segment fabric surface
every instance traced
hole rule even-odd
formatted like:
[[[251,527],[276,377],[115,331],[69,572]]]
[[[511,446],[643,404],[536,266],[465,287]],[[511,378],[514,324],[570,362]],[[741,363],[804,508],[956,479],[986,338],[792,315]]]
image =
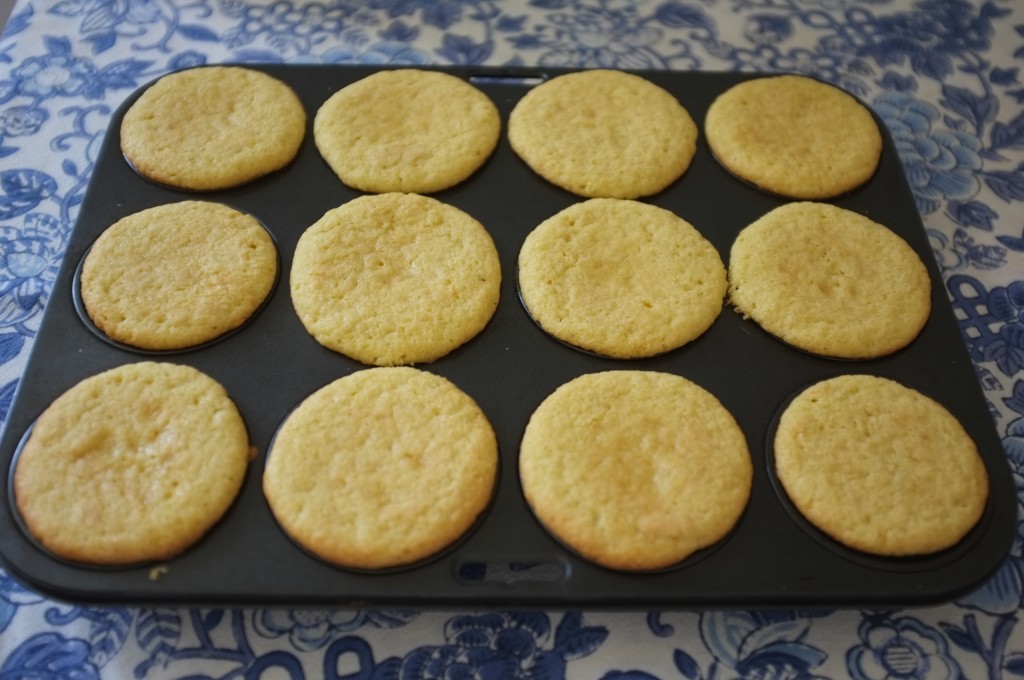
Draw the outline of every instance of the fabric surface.
[[[0,417],[9,409],[111,114],[134,89],[163,73],[192,65],[227,62],[510,65],[726,71],[810,73],[858,95],[882,117],[893,137],[1019,487],[1024,488],[1024,98],[1024,5],[1014,0],[495,0],[279,0],[18,0],[0,43]],[[479,611],[126,608],[70,605],[45,599],[0,571],[0,677],[73,679],[256,678],[800,678],[911,679],[994,678],[1024,675],[1024,625],[1019,621],[1024,593],[1024,540],[1018,538],[1009,558],[988,584],[952,603],[927,609],[745,611]]]

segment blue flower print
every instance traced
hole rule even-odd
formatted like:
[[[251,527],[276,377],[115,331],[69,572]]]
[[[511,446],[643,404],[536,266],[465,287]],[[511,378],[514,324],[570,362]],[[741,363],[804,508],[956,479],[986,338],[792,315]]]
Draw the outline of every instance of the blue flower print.
[[[162,16],[159,4],[156,0],[101,0],[85,3],[74,0],[60,0],[47,11],[52,14],[69,17],[81,17],[83,33],[111,30],[121,23],[137,26],[158,22]]]
[[[940,81],[954,72],[953,57],[964,52],[988,50],[994,30],[992,24],[993,12],[997,12],[993,3],[986,3],[980,10],[972,3],[962,0],[930,0],[916,4],[913,11],[881,17],[856,27],[861,33],[864,42],[858,47],[858,55],[873,58],[882,66],[909,62],[915,73]]]
[[[10,219],[27,213],[37,207],[41,202],[54,196],[57,190],[57,185],[54,179],[45,173],[27,168],[0,171],[0,220]]]
[[[138,25],[146,24],[158,21],[161,15],[159,3],[155,0],[127,0],[127,2],[115,4],[124,6],[123,20],[128,23]]]
[[[883,89],[900,92],[911,93],[917,90],[918,85],[914,76],[906,76],[887,70],[878,83]]]
[[[13,619],[19,607],[44,602],[42,597],[25,589],[5,573],[0,572],[0,635],[5,630]],[[0,341],[0,349],[4,343]]]
[[[757,678],[765,680],[821,680],[813,671],[825,661],[827,654],[806,642],[812,620],[791,612],[729,612],[709,612],[701,615],[700,630],[703,641],[716,660],[715,666],[723,665],[733,670],[742,678]],[[707,676],[715,677],[714,668]]]
[[[998,320],[1008,324],[1024,324],[1024,281],[1016,281],[1005,287],[999,286],[992,289],[988,299],[989,313]]]
[[[32,106],[14,106],[0,112],[0,136],[9,137],[28,136],[36,133],[47,120],[49,116],[48,112],[44,109]]]
[[[533,45],[547,49],[538,62],[543,66],[636,69],[646,69],[664,67],[666,61],[655,51],[654,46],[662,36],[662,31],[639,22],[633,10],[609,10],[582,6],[574,8],[572,12],[554,14],[549,18],[554,30],[552,37],[538,36]]]
[[[1024,282],[1016,282],[1006,287],[996,287],[989,291],[980,281],[968,275],[958,274],[948,278],[947,288],[958,317],[960,327],[972,360],[976,363],[993,362],[1002,374],[1011,378],[1024,369]],[[1024,394],[1015,393],[1013,399],[1003,401],[1013,411],[1024,407]]]
[[[35,635],[24,642],[0,665],[0,678],[34,679],[41,678],[48,680],[99,680],[99,673],[94,664],[90,662],[88,657],[90,648],[86,641],[78,639],[68,639],[57,633],[48,632]]]
[[[1024,282],[1016,282],[1006,287],[994,287],[986,297],[985,314],[979,314],[972,318],[968,315],[960,321],[972,355],[976,361],[993,362],[1004,375],[1012,378],[1024,369]]]
[[[957,601],[959,605],[996,616],[1013,615],[1024,603],[1024,521],[1018,525],[1008,557],[993,576],[978,589]],[[1010,423],[1002,442],[1013,471],[1018,501],[1018,516],[1024,517],[1024,417],[1019,417]],[[1004,404],[1019,415],[1024,416],[1024,381],[1018,379],[1014,386],[1012,396],[1004,399]]]
[[[344,2],[296,4],[291,2],[280,0],[272,3],[236,3],[226,7],[227,15],[239,19],[239,24],[223,34],[222,41],[229,46],[237,49],[263,39],[270,46],[277,58],[287,55],[307,55],[317,46],[329,41],[335,43],[347,31],[352,33],[351,40],[367,42],[367,38],[359,25],[374,22],[373,16],[357,11],[358,4]]]
[[[4,141],[9,138],[29,136],[35,134],[49,118],[49,114],[45,109],[34,106],[14,106],[0,111],[0,158],[12,155],[18,151],[17,147],[4,145]]]
[[[57,96],[75,97],[84,94],[88,95],[89,81],[95,73],[95,69],[91,62],[61,51],[38,57],[31,57],[13,71],[18,93],[39,100]]]
[[[254,621],[255,629],[262,635],[269,638],[287,635],[292,645],[297,649],[305,651],[320,649],[333,639],[337,633],[354,628],[353,621],[359,617],[359,613],[325,610],[300,610],[269,609],[257,612]]]
[[[170,60],[169,65],[171,70],[176,70],[205,65],[207,61],[206,55],[190,50],[186,50],[176,55]]]
[[[58,270],[63,249],[59,241],[59,226],[56,220],[47,216],[33,214],[26,217],[24,227],[19,230],[7,227],[0,228],[0,286],[5,302],[0,308],[0,323],[12,326],[25,323],[41,313],[44,302],[43,297],[50,288]]]
[[[112,62],[99,69],[89,60],[75,56],[72,52],[73,46],[68,38],[47,36],[44,40],[47,52],[41,56],[29,57],[12,71],[12,81],[1,84],[8,90],[8,99],[18,95],[31,98],[36,105],[49,98],[62,97],[84,97],[91,100],[102,98],[108,89],[134,89],[138,84],[138,80],[152,63],[131,58]]]
[[[287,635],[292,646],[299,650],[306,651],[320,649],[338,637],[340,633],[352,631],[366,625],[372,625],[379,628],[394,628],[404,625],[418,616],[417,612],[403,611],[379,611],[367,610],[353,611],[268,609],[257,611],[254,615],[254,628],[261,635],[268,638],[273,638]]]
[[[836,55],[816,50],[798,49],[780,55],[774,59],[772,66],[774,70],[799,73],[831,79],[836,77],[840,60]]]
[[[961,677],[961,668],[949,652],[946,640],[940,632],[911,617],[892,619],[868,617],[861,624],[858,631],[861,643],[847,652],[847,666],[853,680],[953,680]]]
[[[744,72],[752,72],[771,71],[779,54],[778,49],[774,46],[763,44],[752,49],[738,48],[721,55],[723,58],[728,57],[734,60],[736,70]]]
[[[118,30],[136,37],[145,32],[137,28],[152,24],[158,24],[165,19],[162,14],[160,4],[155,0],[98,0],[91,2],[82,2],[78,0],[60,0],[47,11],[58,16],[81,18],[81,31],[85,41],[92,42],[95,52],[105,51],[116,42]],[[127,31],[123,30],[129,26],[134,27]]]
[[[710,33],[714,28],[714,21],[699,5],[686,3],[675,0],[669,0],[656,9],[655,17],[666,26],[677,29],[702,29]]]
[[[421,20],[423,24],[446,30],[463,18],[463,7],[474,8],[479,4],[479,0],[372,0],[370,7],[376,10],[386,10],[390,18],[395,18],[401,16],[412,16],[421,10]]]
[[[744,34],[753,43],[775,43],[780,42],[791,36],[793,32],[792,23],[788,17],[776,15],[754,15],[748,19]]]
[[[554,641],[550,640],[550,623],[546,613],[501,613],[457,616],[449,620],[445,627],[446,645],[420,647],[402,658],[387,659],[378,666],[374,678],[399,678],[406,680],[473,678],[511,680],[533,678],[564,678],[567,661],[589,655],[607,639],[608,631],[602,627],[587,627],[582,624],[582,616],[575,612],[566,613],[554,632]]]
[[[954,233],[952,241],[952,249],[956,252],[960,262],[965,265],[985,270],[996,269],[1006,264],[1006,249],[999,246],[978,243],[966,230],[957,228]]]
[[[343,5],[333,4],[329,7],[319,3],[303,4],[300,9],[290,2],[276,2],[268,5],[256,3],[246,6],[244,10],[244,22],[242,30],[251,34],[270,32],[303,36],[308,36],[318,31],[336,34],[342,30],[347,9]]]
[[[977,137],[958,131],[933,130],[932,126],[940,117],[939,111],[932,105],[903,92],[888,92],[879,96],[871,105],[884,121],[891,133],[920,213],[927,215],[938,210],[943,200],[962,200],[971,198],[979,191],[980,185],[974,173],[982,168],[981,144]]]
[[[421,50],[414,48],[403,42],[386,41],[376,43],[360,48],[333,48],[326,51],[321,55],[321,61],[328,64],[332,63],[391,64],[422,65],[431,63],[430,57]]]
[[[993,231],[994,221],[1000,216],[989,206],[977,201],[972,201],[965,203],[958,201],[950,201],[947,207],[947,213],[954,221],[963,226],[972,227],[985,231]]]

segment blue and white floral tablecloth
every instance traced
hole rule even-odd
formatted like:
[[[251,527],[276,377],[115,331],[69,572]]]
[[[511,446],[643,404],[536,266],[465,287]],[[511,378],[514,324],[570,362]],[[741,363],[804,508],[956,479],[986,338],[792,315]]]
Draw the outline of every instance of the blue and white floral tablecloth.
[[[1024,4],[1018,0],[507,0],[19,0],[0,43],[0,418],[7,413],[111,114],[132,90],[168,70],[215,62],[534,65],[639,69],[789,71],[812,73],[859,95],[881,115],[895,138],[950,296],[978,312],[962,317],[962,327],[1019,485],[1024,490],[1024,25]],[[43,599],[0,572],[0,680],[122,678],[696,678],[994,679],[1024,675],[1024,559],[1019,539],[1009,559],[988,585],[952,604],[924,610],[630,612],[372,611],[80,607]]]

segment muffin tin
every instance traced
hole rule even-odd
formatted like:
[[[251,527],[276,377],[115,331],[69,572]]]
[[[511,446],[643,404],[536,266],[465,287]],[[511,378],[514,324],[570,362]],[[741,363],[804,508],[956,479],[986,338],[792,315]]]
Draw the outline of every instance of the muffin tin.
[[[74,565],[48,555],[21,529],[8,480],[7,502],[0,509],[0,553],[9,572],[30,587],[59,599],[88,602],[319,606],[679,608],[701,607],[886,606],[924,604],[949,600],[985,582],[1007,555],[1016,525],[1017,498],[1009,468],[893,144],[887,134],[879,170],[864,187],[830,202],[866,215],[898,232],[927,263],[933,282],[931,318],[915,343],[891,356],[855,362],[816,357],[788,347],[727,306],[707,333],[680,349],[645,360],[613,360],[578,351],[546,335],[526,314],[516,292],[515,262],[524,237],[543,220],[581,199],[544,181],[514,155],[504,136],[492,158],[463,184],[432,195],[475,216],[493,235],[503,265],[502,302],[482,334],[444,358],[418,367],[445,376],[476,400],[493,424],[500,445],[500,473],[492,505],[471,532],[444,553],[411,567],[376,573],[355,572],[324,564],[289,540],[274,521],[260,490],[264,459],[277,426],[303,398],[329,382],[365,367],[318,345],[304,330],[291,306],[287,284],[290,261],[299,235],[327,211],[361,194],[342,185],[315,150],[311,127],[316,108],[340,87],[381,69],[366,66],[252,66],[288,82],[304,101],[310,125],[298,158],[285,169],[241,187],[198,195],[156,185],[137,175],[123,158],[118,145],[119,121],[134,95],[114,115],[0,444],[2,469],[11,470],[22,438],[46,405],[81,379],[122,363],[156,359],[192,365],[223,383],[245,417],[257,453],[235,505],[199,544],[168,563],[111,569]],[[517,476],[517,447],[530,414],[556,387],[583,373],[627,368],[679,373],[710,391],[731,411],[747,436],[755,468],[750,504],[730,537],[671,568],[654,573],[619,573],[588,563],[561,545],[538,524],[524,501]],[[959,418],[979,446],[991,479],[990,499],[982,522],[956,547],[931,556],[883,559],[845,549],[810,526],[788,503],[770,471],[770,442],[775,420],[786,401],[808,384],[843,373],[868,373],[894,379],[940,401]],[[82,319],[75,303],[75,272],[89,246],[104,229],[124,215],[159,204],[196,197],[221,202],[256,215],[271,232],[280,250],[283,274],[265,307],[237,332],[202,347],[166,354],[137,351],[106,342]],[[744,184],[718,165],[701,137],[692,165],[679,181],[646,201],[674,211],[702,232],[727,260],[731,243],[742,228],[786,200]],[[516,101],[536,83],[567,71],[552,69],[492,69],[471,67],[438,69],[469,80],[494,100],[505,122]],[[754,74],[640,72],[643,76],[673,93],[699,124],[714,96]]]

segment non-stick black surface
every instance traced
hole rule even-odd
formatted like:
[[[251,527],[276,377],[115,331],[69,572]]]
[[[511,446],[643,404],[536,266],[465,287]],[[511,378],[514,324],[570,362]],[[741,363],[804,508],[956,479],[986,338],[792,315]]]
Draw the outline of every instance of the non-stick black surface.
[[[292,255],[299,235],[328,210],[360,195],[341,184],[315,150],[311,129],[314,112],[336,90],[379,69],[342,66],[253,66],[283,79],[297,91],[309,114],[309,132],[296,161],[283,170],[240,188],[197,195],[158,186],[138,176],[122,157],[118,143],[119,121],[133,97],[114,116],[0,444],[0,463],[9,471],[21,438],[48,403],[79,381],[112,366],[153,358],[192,365],[223,383],[245,417],[257,453],[239,498],[223,520],[195,548],[163,564],[104,570],[65,563],[46,554],[21,530],[10,495],[0,510],[0,549],[7,569],[29,586],[61,599],[113,603],[143,603],[560,607],[850,606],[923,604],[949,599],[980,584],[998,567],[1009,548],[1016,521],[1016,495],[1002,449],[891,140],[887,138],[879,170],[866,186],[831,202],[871,217],[904,237],[928,265],[933,281],[933,313],[921,336],[909,347],[883,359],[855,362],[818,358],[788,347],[727,307],[704,337],[655,359],[625,361],[601,358],[572,349],[546,335],[527,317],[516,292],[515,262],[524,237],[543,220],[581,199],[542,180],[514,155],[504,137],[489,162],[465,183],[433,195],[475,216],[494,236],[504,275],[499,309],[483,333],[450,355],[420,368],[444,375],[476,400],[496,428],[502,466],[494,503],[476,528],[452,549],[416,567],[380,573],[355,573],[324,564],[287,539],[273,519],[260,489],[264,460],[276,427],[303,398],[329,382],[365,367],[318,345],[303,329],[291,306],[287,282]],[[710,390],[732,412],[747,436],[755,467],[752,497],[743,518],[728,539],[669,570],[642,574],[617,573],[585,562],[557,543],[536,522],[523,499],[516,470],[519,440],[532,412],[557,386],[583,373],[624,368],[675,372]],[[991,478],[990,502],[982,522],[956,547],[933,556],[896,559],[874,557],[842,548],[807,525],[788,504],[770,473],[770,434],[779,409],[804,385],[843,373],[868,373],[894,379],[940,401],[960,419],[979,446]],[[88,328],[74,308],[74,272],[94,238],[120,217],[154,205],[194,198],[219,201],[251,213],[265,223],[279,246],[283,273],[266,307],[238,333],[196,350],[156,356],[112,346]],[[701,137],[693,164],[680,180],[647,201],[673,211],[702,232],[726,259],[738,231],[785,200],[741,183],[718,165]],[[673,93],[700,125],[713,97],[751,74],[649,72],[640,74]],[[505,123],[513,106],[536,79],[557,76],[562,70],[442,69],[469,79],[496,102]]]

